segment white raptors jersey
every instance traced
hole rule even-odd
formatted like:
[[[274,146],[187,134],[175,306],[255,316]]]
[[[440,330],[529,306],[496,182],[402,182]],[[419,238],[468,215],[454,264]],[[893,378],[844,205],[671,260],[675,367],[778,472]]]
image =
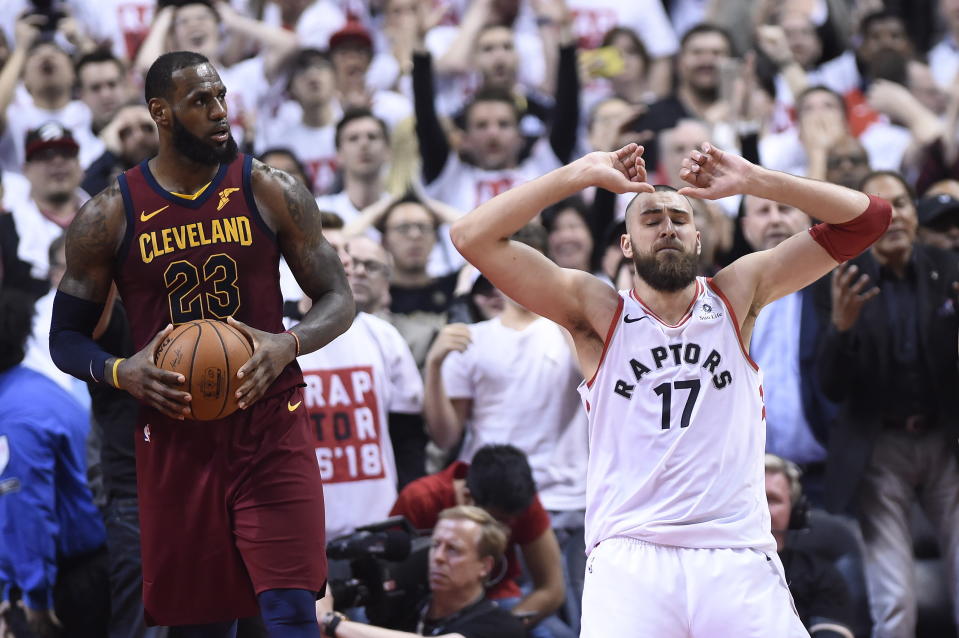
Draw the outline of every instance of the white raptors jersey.
[[[743,348],[735,315],[721,292],[710,281],[701,277],[696,280],[697,295],[681,321],[674,327],[663,322],[637,298],[634,291],[620,291],[622,300],[606,338],[605,350],[595,377],[579,388],[588,413],[590,448],[587,478],[586,547],[590,550],[606,538],[625,536],[665,545],[695,548],[755,548],[776,551],[765,496],[764,471],[765,428],[761,373]]]

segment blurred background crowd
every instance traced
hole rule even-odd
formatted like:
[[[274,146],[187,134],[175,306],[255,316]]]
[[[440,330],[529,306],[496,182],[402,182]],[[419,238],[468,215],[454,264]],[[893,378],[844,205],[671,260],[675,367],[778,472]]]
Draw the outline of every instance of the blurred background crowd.
[[[143,75],[159,54],[176,50],[200,51],[216,66],[225,85],[232,133],[243,151],[296,176],[315,194],[327,237],[340,253],[359,311],[352,328],[328,347],[300,359],[325,487],[328,539],[400,513],[421,527],[436,524],[419,500],[446,488],[456,504],[478,504],[511,528],[509,568],[489,595],[526,614],[532,636],[576,636],[585,557],[583,530],[588,432],[576,388],[582,380],[565,331],[505,298],[459,256],[449,239],[449,224],[482,202],[588,152],[642,143],[651,182],[679,186],[680,160],[705,140],[769,168],[826,180],[887,198],[894,208],[891,228],[868,253],[807,289],[766,307],[753,330],[751,353],[764,372],[767,431],[767,496],[799,613],[821,635],[954,637],[959,576],[959,396],[956,282],[959,278],[959,0],[174,0],[3,0],[0,15],[0,264],[3,355],[0,367],[0,578],[5,618],[26,610],[19,636],[73,621],[114,637],[164,634],[142,626],[139,592],[133,401],[123,393],[82,383],[54,368],[47,344],[53,295],[64,268],[63,232],[85,201],[157,151],[157,131],[142,97]],[[558,203],[517,237],[565,267],[590,271],[620,289],[631,287],[632,268],[619,249],[627,198],[598,190]],[[743,254],[770,248],[815,222],[806,212],[759,198],[692,202],[702,237],[701,274],[708,276]],[[49,378],[47,414],[5,416],[23,366]],[[131,347],[121,302],[96,333],[109,351],[124,356]],[[292,326],[309,306],[288,269],[280,269],[286,316]],[[15,429],[35,431],[26,465],[12,443]],[[34,308],[25,349],[16,344],[23,307]],[[349,576],[349,561],[331,560],[331,579]],[[69,591],[93,594],[71,610]],[[45,624],[36,617],[56,607],[60,619]],[[255,618],[243,631],[257,636]]]

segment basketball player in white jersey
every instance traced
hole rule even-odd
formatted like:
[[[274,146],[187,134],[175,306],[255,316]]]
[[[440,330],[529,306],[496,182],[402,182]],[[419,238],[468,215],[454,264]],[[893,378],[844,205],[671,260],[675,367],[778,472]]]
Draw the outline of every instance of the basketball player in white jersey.
[[[767,170],[706,144],[684,160],[680,176],[691,185],[679,191],[647,184],[642,148],[633,144],[611,153],[594,153],[490,200],[457,222],[451,230],[455,246],[500,290],[530,310],[563,325],[573,337],[586,382],[580,389],[590,423],[590,455],[587,477],[586,545],[589,553],[583,601],[582,637],[627,636],[637,638],[793,637],[808,636],[794,610],[776,553],[764,494],[764,422],[761,374],[746,350],[755,317],[763,306],[816,280],[840,263],[865,250],[888,226],[892,210],[887,202],[843,187]],[[559,268],[536,251],[507,239],[544,208],[589,186],[638,193],[626,210],[627,233],[621,237],[622,251],[636,266],[633,289],[618,292],[586,272]],[[744,256],[709,279],[695,276],[700,242],[688,196],[714,199],[742,193],[787,203],[825,222],[770,249]]]

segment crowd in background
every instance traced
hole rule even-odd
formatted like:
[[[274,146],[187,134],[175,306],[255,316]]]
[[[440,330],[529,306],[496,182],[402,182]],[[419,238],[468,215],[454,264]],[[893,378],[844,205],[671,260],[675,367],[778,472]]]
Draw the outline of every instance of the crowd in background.
[[[103,578],[70,585],[99,590],[112,607],[112,622],[111,636],[163,635],[140,626],[134,432],[135,403],[122,392],[77,381],[52,365],[47,342],[54,294],[65,264],[63,232],[85,201],[157,151],[157,130],[141,94],[145,70],[164,51],[191,50],[204,54],[221,74],[234,138],[243,151],[298,178],[314,193],[329,238],[347,271],[359,314],[350,330],[321,351],[300,358],[325,492],[328,539],[401,512],[412,520],[435,521],[415,499],[442,484],[453,504],[492,504],[491,514],[509,523],[517,552],[492,596],[531,615],[532,636],[576,636],[585,557],[583,532],[589,435],[576,387],[583,381],[567,333],[505,297],[460,257],[449,239],[449,224],[487,199],[591,151],[611,151],[633,141],[643,145],[651,182],[680,186],[680,161],[706,140],[763,166],[840,184],[889,199],[894,210],[891,228],[868,253],[815,284],[766,307],[756,322],[749,351],[764,372],[768,451],[797,464],[804,498],[814,507],[797,542],[831,557],[848,598],[847,636],[954,636],[959,578],[959,393],[957,367],[959,252],[959,0],[230,0],[68,0],[64,4],[6,0],[0,20],[0,281],[35,309],[22,365],[49,378],[52,416],[39,423],[6,420],[0,401],[0,578],[6,610],[12,588],[32,611],[53,609],[57,586],[77,560],[96,560]],[[596,189],[546,209],[518,238],[564,267],[592,272],[620,289],[631,288],[632,266],[619,249],[628,198]],[[748,252],[767,249],[815,223],[805,212],[766,200],[737,197],[692,203],[702,238],[701,275],[708,276]],[[481,496],[464,487],[474,454],[506,442],[522,452],[536,487],[527,497]],[[101,345],[121,357],[131,348],[121,299],[97,329]],[[294,325],[310,302],[281,263],[284,316]],[[38,428],[25,474],[8,479],[19,458],[11,428]],[[15,396],[17,362],[4,355],[0,396]],[[489,475],[524,476],[507,452]],[[26,532],[11,532],[28,510],[40,519]],[[331,578],[348,575],[349,564],[331,560]]]

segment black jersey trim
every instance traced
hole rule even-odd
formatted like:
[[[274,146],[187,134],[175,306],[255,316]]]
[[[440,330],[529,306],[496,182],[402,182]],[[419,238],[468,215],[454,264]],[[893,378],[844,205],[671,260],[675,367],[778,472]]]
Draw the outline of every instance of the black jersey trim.
[[[218,190],[232,163],[225,164],[221,163],[216,174],[211,182],[200,196],[192,200],[174,195],[162,187],[157,181],[151,172],[148,164],[149,160],[144,160],[139,166],[147,184],[151,189],[168,202],[177,206],[195,210],[201,208],[214,193]]]
[[[265,221],[255,201],[252,184],[252,165],[253,157],[246,154],[243,158],[242,181],[243,192],[250,214],[263,232],[273,241],[277,241],[276,233],[268,225]]]
[[[123,239],[118,249],[116,256],[118,265],[122,265],[126,261],[129,255],[135,231],[136,218],[133,206],[132,199],[126,175],[122,173],[117,176],[118,185],[121,193],[123,202],[126,220],[126,226]]]

